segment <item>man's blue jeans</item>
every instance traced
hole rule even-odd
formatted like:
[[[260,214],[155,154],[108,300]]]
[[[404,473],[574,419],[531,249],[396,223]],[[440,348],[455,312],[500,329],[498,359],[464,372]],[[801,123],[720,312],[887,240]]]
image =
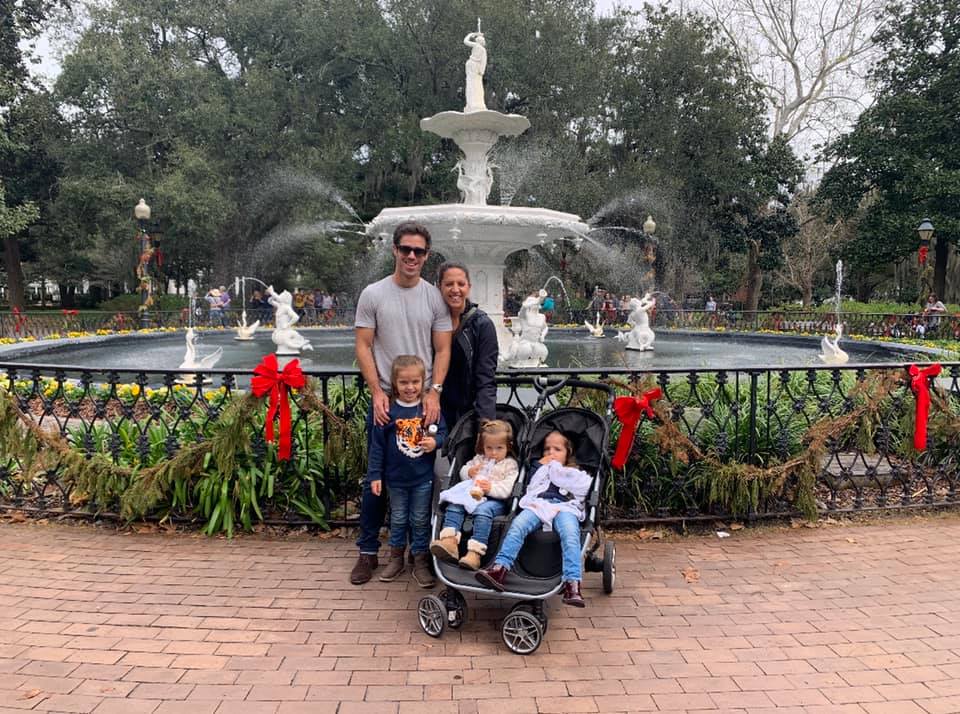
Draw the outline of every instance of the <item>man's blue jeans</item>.
[[[358,538],[356,542],[360,552],[366,554],[377,554],[380,546],[379,533],[383,525],[386,513],[387,500],[385,491],[379,496],[374,495],[371,490],[369,482],[364,478],[361,501]],[[373,409],[371,404],[366,418],[367,447],[369,452],[370,441],[373,424]]]
[[[424,483],[414,486],[395,486],[389,488],[390,506],[390,530],[389,545],[394,548],[404,548],[407,544],[408,529],[412,534],[411,553],[415,555],[427,552],[429,543],[430,529],[430,518],[433,484],[432,479]]]
[[[471,539],[486,545],[488,542],[494,519],[506,512],[506,504],[502,501],[489,498],[477,506],[473,514],[473,531]],[[458,504],[449,504],[446,510],[443,523],[443,528],[452,528],[459,532],[461,531],[466,515],[464,507]]]
[[[576,516],[567,512],[559,512],[554,519],[551,525],[560,538],[563,562],[563,581],[578,581],[582,579],[580,548],[580,523]],[[527,536],[534,531],[542,527],[543,523],[534,512],[522,509],[513,521],[504,538],[494,562],[508,569],[512,567]]]

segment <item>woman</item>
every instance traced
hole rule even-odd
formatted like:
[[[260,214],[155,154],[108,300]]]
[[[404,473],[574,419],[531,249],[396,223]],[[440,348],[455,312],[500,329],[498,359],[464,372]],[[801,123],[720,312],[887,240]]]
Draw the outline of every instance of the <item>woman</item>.
[[[474,304],[469,301],[471,283],[468,269],[462,263],[449,261],[442,264],[438,272],[438,286],[450,312],[454,331],[449,371],[444,382],[441,398],[441,410],[449,429],[470,409],[475,409],[479,418],[485,420],[496,418],[496,391],[495,376],[498,358],[498,344],[495,326],[490,318]]]

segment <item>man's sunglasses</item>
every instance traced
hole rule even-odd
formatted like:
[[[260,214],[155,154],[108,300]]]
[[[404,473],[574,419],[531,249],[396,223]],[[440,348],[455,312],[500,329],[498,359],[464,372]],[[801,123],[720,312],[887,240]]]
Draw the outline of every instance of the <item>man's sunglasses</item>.
[[[402,256],[409,256],[411,253],[418,258],[423,258],[429,251],[427,248],[417,247],[402,244],[395,247]]]

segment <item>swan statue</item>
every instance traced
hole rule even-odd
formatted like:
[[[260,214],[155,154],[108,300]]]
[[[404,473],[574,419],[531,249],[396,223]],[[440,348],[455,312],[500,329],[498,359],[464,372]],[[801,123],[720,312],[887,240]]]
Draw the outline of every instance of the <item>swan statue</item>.
[[[254,339],[254,334],[259,326],[260,324],[260,320],[256,320],[253,324],[247,326],[247,320],[246,311],[244,310],[241,315],[241,320],[236,327],[237,335],[233,338],[236,340],[249,341]]]
[[[198,358],[196,344],[197,336],[193,327],[189,327],[186,332],[185,338],[186,344],[186,350],[184,358],[182,362],[179,366],[180,369],[210,369],[218,362],[222,355],[223,347],[218,347],[213,353]],[[196,377],[194,374],[183,374],[176,380],[180,383],[185,384],[196,384]],[[204,379],[204,382],[209,382],[209,379]]]
[[[843,328],[843,324],[838,322],[835,327],[835,337],[831,340],[830,334],[822,337],[821,344],[821,353],[817,356],[826,364],[835,365],[846,364],[850,358],[846,352],[839,348],[838,344],[842,336]]]
[[[590,333],[590,336],[596,338],[604,338],[603,326],[603,322],[600,318],[599,312],[596,313],[596,323],[592,324],[586,319],[584,323]]]

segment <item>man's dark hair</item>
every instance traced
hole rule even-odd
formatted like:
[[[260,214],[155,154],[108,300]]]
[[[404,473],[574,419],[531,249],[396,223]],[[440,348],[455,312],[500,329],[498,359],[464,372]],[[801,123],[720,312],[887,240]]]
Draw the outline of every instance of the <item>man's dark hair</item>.
[[[398,247],[400,243],[401,238],[406,235],[418,235],[424,238],[428,250],[431,246],[431,235],[426,227],[418,223],[410,221],[399,224],[395,229],[393,235],[393,243],[394,247]]]

